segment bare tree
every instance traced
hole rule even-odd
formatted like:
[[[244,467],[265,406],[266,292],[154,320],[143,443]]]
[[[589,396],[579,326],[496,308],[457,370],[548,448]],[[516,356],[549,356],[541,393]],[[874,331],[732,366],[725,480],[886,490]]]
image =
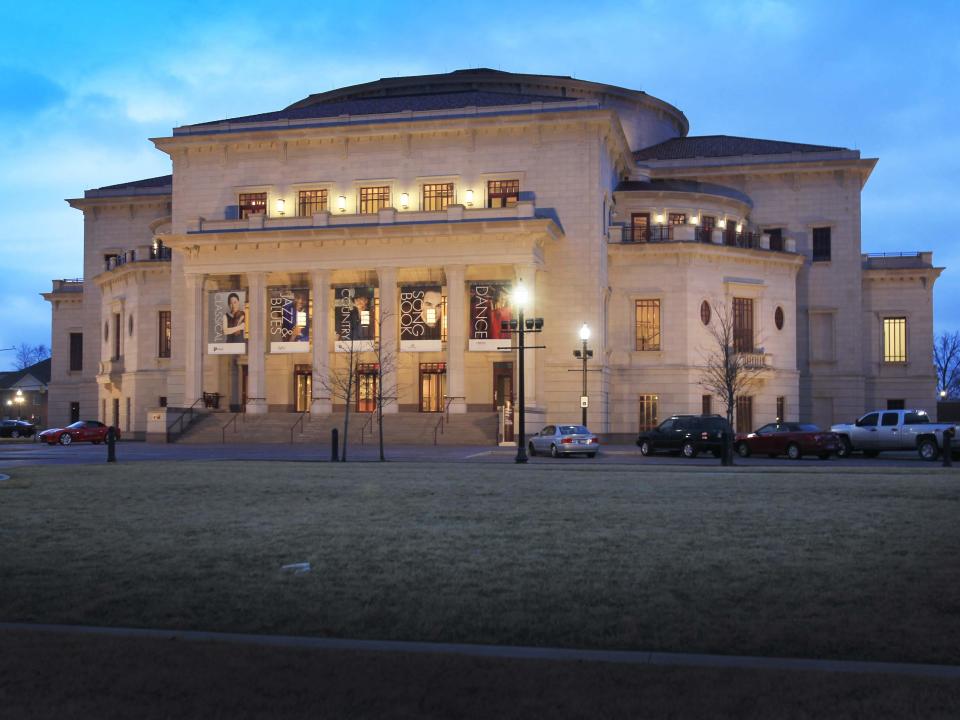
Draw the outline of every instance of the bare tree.
[[[960,395],[960,331],[942,333],[936,336],[934,343],[933,356],[937,374],[937,389],[938,393],[945,391],[948,398]]]
[[[727,420],[732,429],[737,398],[748,393],[753,389],[764,369],[762,363],[757,363],[752,343],[736,336],[733,308],[722,301],[713,303],[713,317],[708,327],[711,338],[710,346],[702,351],[703,365],[699,384],[711,394],[718,396],[725,407]],[[733,433],[728,433],[725,457],[732,461]]]
[[[22,370],[50,357],[50,348],[42,344],[34,346],[27,343],[21,343],[15,347],[15,362],[17,370]]]
[[[347,453],[350,412],[356,386],[355,380],[358,368],[359,352],[356,348],[356,340],[351,339],[346,341],[338,340],[338,344],[342,343],[348,347],[346,354],[347,368],[338,368],[330,367],[322,383],[323,388],[330,393],[332,399],[342,400],[345,404],[342,446],[340,460],[344,463],[347,459]],[[356,337],[356,328],[352,328],[351,338]]]
[[[392,313],[386,312],[380,314],[377,321],[378,327],[378,338],[375,348],[377,371],[376,408],[379,439],[379,460],[385,462],[383,423],[383,408],[397,401],[398,393],[397,384],[384,388],[384,375],[396,377],[395,371],[398,365],[398,356],[396,348],[388,348],[382,343],[384,322],[393,318]]]

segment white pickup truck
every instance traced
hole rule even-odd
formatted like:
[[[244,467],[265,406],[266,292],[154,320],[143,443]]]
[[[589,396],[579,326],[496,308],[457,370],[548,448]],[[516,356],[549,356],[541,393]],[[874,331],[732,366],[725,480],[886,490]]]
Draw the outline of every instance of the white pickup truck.
[[[837,457],[847,457],[854,451],[862,451],[865,456],[874,457],[883,451],[917,450],[921,458],[932,461],[937,459],[943,446],[943,432],[952,429],[951,449],[953,458],[960,454],[960,427],[950,423],[931,424],[928,414],[921,410],[879,410],[868,413],[860,418],[853,424],[836,424],[830,430],[840,436],[840,449]]]

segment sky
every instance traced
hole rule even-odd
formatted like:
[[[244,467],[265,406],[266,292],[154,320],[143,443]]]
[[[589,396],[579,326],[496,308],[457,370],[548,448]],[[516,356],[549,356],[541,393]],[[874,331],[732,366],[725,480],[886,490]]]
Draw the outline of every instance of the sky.
[[[724,134],[849,147],[880,161],[862,193],[862,251],[868,252],[933,250],[935,265],[947,267],[934,287],[935,332],[960,330],[960,244],[948,228],[960,194],[960,3],[817,0],[580,2],[484,4],[419,2],[309,3],[217,2],[166,0],[162,3],[100,2],[5,3],[0,35],[0,267],[0,349],[23,343],[50,345],[50,306],[38,294],[50,290],[51,280],[82,275],[83,216],[63,201],[91,188],[170,173],[169,159],[149,142],[179,125],[276,110],[315,92],[392,76],[441,72],[470,67],[565,75],[645,91],[685,111],[692,135]],[[12,367],[14,352],[0,352],[0,370]]]

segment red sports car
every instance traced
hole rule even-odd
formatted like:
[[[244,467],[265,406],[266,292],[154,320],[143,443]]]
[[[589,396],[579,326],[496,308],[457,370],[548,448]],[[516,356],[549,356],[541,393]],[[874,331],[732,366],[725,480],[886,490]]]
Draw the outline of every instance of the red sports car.
[[[65,428],[54,428],[43,431],[38,435],[38,439],[51,445],[58,443],[65,446],[75,442],[90,442],[97,444],[106,441],[108,426],[100,421],[79,421],[69,425]],[[115,428],[115,439],[120,440],[120,430]]]
[[[822,459],[826,459],[840,448],[839,436],[829,431],[821,431],[815,424],[789,423],[772,423],[761,427],[753,433],[736,435],[734,448],[741,457],[748,457],[752,454],[767,454],[770,458],[785,454],[791,459],[800,459],[804,454],[815,455]]]

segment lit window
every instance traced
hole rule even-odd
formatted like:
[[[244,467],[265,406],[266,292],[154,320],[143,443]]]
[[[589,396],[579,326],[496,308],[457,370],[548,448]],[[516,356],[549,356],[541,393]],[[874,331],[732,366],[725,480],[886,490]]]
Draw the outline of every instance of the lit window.
[[[158,357],[165,358],[171,357],[172,331],[171,311],[158,311]]]
[[[327,189],[314,189],[312,190],[300,190],[298,196],[298,215],[307,217],[327,210]]]
[[[519,179],[512,179],[510,180],[494,180],[488,181],[487,208],[499,208],[515,206],[519,200]]]
[[[440,211],[445,210],[448,206],[454,202],[454,183],[440,183],[438,184],[424,184],[422,190],[422,211]]]
[[[267,198],[267,192],[259,193],[243,193],[239,195],[239,199],[238,206],[240,219],[245,219],[252,215],[261,214],[266,214]]]
[[[658,411],[659,399],[658,395],[652,394],[639,395],[639,429],[641,432],[653,429],[658,425]]]
[[[653,351],[660,350],[660,299],[655,299],[636,300],[636,351]]]
[[[687,222],[687,217],[686,213],[669,213],[668,218],[668,225],[685,225]]]
[[[884,353],[884,362],[889,363],[906,362],[906,318],[902,317],[884,318],[883,323]]]
[[[375,187],[362,187],[360,190],[360,214],[366,214],[376,213],[380,210],[390,207],[390,186],[377,186]]]

